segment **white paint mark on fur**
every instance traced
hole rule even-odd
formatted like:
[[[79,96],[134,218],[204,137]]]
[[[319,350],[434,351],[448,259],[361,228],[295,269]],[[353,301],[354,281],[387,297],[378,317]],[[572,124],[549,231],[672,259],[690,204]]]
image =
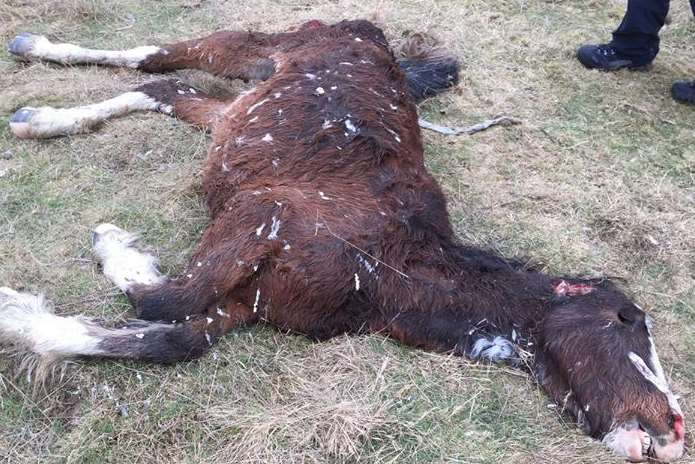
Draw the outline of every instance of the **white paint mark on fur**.
[[[152,111],[166,109],[156,101],[143,92],[126,92],[126,93],[99,103],[71,108],[33,107],[21,108],[32,113],[28,121],[20,123],[11,123],[10,127],[14,134],[21,138],[46,138],[58,136],[85,133],[98,124],[108,119],[130,113],[134,111]]]
[[[317,87],[315,90],[314,94],[320,96],[325,94],[325,91],[323,87]]]
[[[253,307],[253,312],[256,313],[257,313],[260,299],[260,289],[257,289],[256,295]]]
[[[396,132],[392,130],[387,128],[387,130],[392,136],[393,134],[394,139],[399,143],[401,142],[401,138],[400,137]]]
[[[390,104],[390,108],[395,111],[399,110],[398,109],[398,107],[396,105]]]
[[[272,135],[270,133],[266,133],[264,137],[261,140],[265,142],[270,143],[274,140]]]
[[[354,66],[354,64],[350,62],[340,62],[339,65],[350,66]]]
[[[283,249],[286,250],[290,250],[291,248],[290,244],[288,243],[284,245]]]
[[[193,94],[197,94],[197,91],[193,88],[189,88],[189,92]]]
[[[331,86],[330,89],[331,90],[337,90],[338,87],[334,85],[335,86]]]
[[[511,358],[514,352],[512,342],[501,336],[497,336],[492,340],[485,338],[481,338],[476,341],[473,346],[470,353],[470,358],[477,359],[483,358],[493,362],[497,362]]]
[[[269,101],[267,98],[260,101],[249,107],[249,108],[247,111],[247,115],[250,114],[256,109]]]
[[[344,123],[346,128],[351,132],[353,133],[357,131],[357,127],[354,124],[350,119],[346,119]]]
[[[283,114],[283,110],[281,109],[278,110],[278,114],[281,118]]]
[[[145,333],[139,333],[135,334],[135,337],[139,339],[143,339],[145,335],[143,334]]]
[[[256,235],[260,237],[263,231],[266,226],[266,223],[264,223],[256,229]]]
[[[325,119],[322,125],[322,129],[327,129],[333,127],[330,120],[326,119]]]
[[[266,237],[270,240],[276,240],[278,237],[278,233],[280,228],[281,222],[281,221],[274,216],[273,215],[272,220],[271,229],[269,235]]]
[[[140,252],[133,246],[137,239],[135,235],[130,233],[111,224],[101,224],[94,231],[94,242],[93,251],[102,264],[104,275],[108,278],[123,291],[127,292],[134,285],[154,285],[161,284],[165,279],[159,272],[157,268],[157,259],[153,255]]]
[[[375,268],[361,255],[357,254],[357,259],[361,264],[370,274],[374,272],[375,272]]]
[[[273,166],[273,167],[277,168],[279,165],[279,159],[276,158],[272,160],[271,163]]]
[[[355,285],[356,292],[360,290],[360,279],[358,274],[356,272],[354,275]]]
[[[205,332],[205,337],[209,346],[212,346],[213,344],[212,338],[208,332]]]
[[[277,92],[274,94],[274,98],[277,99],[279,99],[281,97],[282,93],[281,92]]]
[[[182,95],[185,94],[185,91],[179,89],[178,88],[177,93]]]
[[[249,120],[249,123],[253,123],[257,121],[259,117],[257,116],[255,116]]]
[[[358,37],[357,36],[354,40],[357,42],[362,42],[362,39]]]
[[[216,313],[221,316],[226,318],[230,318],[230,315],[223,311],[222,308],[218,307],[216,309]]]
[[[320,191],[318,192],[321,199],[326,200],[331,200],[331,198],[325,195],[324,192]]]
[[[315,80],[317,76],[314,74],[310,73],[306,73],[305,76],[306,77],[310,80]]]

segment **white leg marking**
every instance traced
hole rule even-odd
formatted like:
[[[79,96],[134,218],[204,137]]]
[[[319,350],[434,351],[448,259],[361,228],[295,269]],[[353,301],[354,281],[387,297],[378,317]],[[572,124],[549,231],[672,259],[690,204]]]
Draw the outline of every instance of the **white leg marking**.
[[[42,296],[36,296],[24,293],[19,293],[7,288],[0,288],[0,341],[14,344],[42,355],[58,355],[62,356],[79,355],[98,355],[104,352],[97,347],[102,339],[98,334],[100,330],[88,321],[79,317],[59,317],[52,313],[49,305]]]
[[[110,118],[124,115],[131,112],[162,109],[166,112],[167,108],[160,108],[161,104],[143,92],[128,92],[113,98],[99,103],[71,108],[63,108],[41,107],[37,108],[25,107],[16,112],[10,120],[10,128],[15,135],[20,138],[46,138],[58,136],[85,133],[98,124]]]
[[[101,224],[94,230],[93,241],[93,249],[95,254],[101,261],[104,274],[123,291],[127,292],[133,285],[156,285],[165,281],[165,277],[161,275],[157,268],[157,258],[150,254],[142,253],[132,246],[138,238],[134,235],[111,224]]]
[[[21,55],[26,57],[40,59],[65,64],[98,64],[136,68],[147,58],[162,51],[161,47],[151,46],[143,46],[120,51],[88,49],[68,43],[55,44],[51,42],[44,36],[32,35],[26,35],[27,46]]]

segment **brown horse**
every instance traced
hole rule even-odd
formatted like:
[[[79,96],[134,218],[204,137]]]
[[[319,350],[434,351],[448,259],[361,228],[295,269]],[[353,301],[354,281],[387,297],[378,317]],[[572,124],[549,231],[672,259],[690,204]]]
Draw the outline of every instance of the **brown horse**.
[[[52,361],[71,356],[118,357],[165,363],[200,357],[223,335],[238,326],[265,322],[321,341],[342,333],[377,332],[414,347],[518,365],[523,353],[548,396],[574,416],[585,432],[632,460],[680,458],[684,450],[684,424],[681,410],[667,383],[650,334],[650,318],[611,282],[547,275],[487,251],[463,245],[454,236],[441,189],[425,168],[415,101],[442,90],[456,81],[456,65],[451,59],[420,55],[401,62],[395,59],[382,32],[367,21],[350,21],[328,26],[314,20],[295,31],[277,34],[219,32],[203,39],[122,51],[91,50],[68,44],[53,44],[43,37],[23,33],[10,44],[10,51],[24,58],[69,63],[95,63],[160,72],[192,67],[226,77],[260,81],[252,90],[234,99],[219,100],[179,81],[156,81],[108,101],[75,109],[22,108],[11,119],[11,130],[19,137],[47,137],[85,132],[106,118],[136,110],[156,110],[210,130],[212,139],[204,169],[204,188],[211,219],[186,269],[176,278],[159,274],[155,258],[134,248],[135,236],[111,224],[102,224],[93,231],[93,247],[106,275],[130,297],[139,320],[112,330],[86,318],[54,316],[40,297],[0,289],[0,333],[3,339]]]

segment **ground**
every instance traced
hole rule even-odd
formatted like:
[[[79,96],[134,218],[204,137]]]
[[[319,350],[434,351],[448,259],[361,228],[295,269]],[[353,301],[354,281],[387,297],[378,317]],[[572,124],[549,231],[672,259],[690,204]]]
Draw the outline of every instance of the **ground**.
[[[422,106],[421,113],[432,122],[464,126],[501,113],[518,117],[524,124],[455,138],[425,133],[427,164],[445,188],[454,225],[462,240],[513,255],[532,256],[549,272],[615,276],[656,321],[657,342],[665,368],[682,400],[687,422],[695,409],[695,109],[672,102],[668,93],[673,80],[695,76],[695,23],[685,1],[673,2],[670,25],[662,32],[662,50],[650,72],[602,73],[583,69],[572,54],[585,41],[606,40],[625,10],[623,1],[574,0],[406,0],[402,1],[328,0],[320,1],[130,0],[5,0],[0,6],[0,42],[7,43],[17,32],[28,31],[90,46],[118,48],[192,38],[217,29],[281,30],[309,19],[371,18],[379,20],[395,43],[411,30],[437,35],[463,63],[459,88]],[[231,333],[201,361],[164,367],[131,362],[82,362],[67,367],[47,391],[35,390],[11,354],[0,356],[0,458],[5,462],[179,462],[550,463],[619,462],[562,416],[527,375],[509,368],[482,365],[402,347],[379,337],[340,338],[319,344],[259,327]],[[200,197],[200,169],[208,136],[163,115],[141,114],[108,122],[93,134],[46,141],[16,141],[8,131],[9,114],[24,105],[68,106],[107,98],[153,77],[128,70],[18,63],[3,49],[0,53],[0,285],[47,293],[59,314],[84,314],[114,322],[129,316],[127,300],[100,274],[89,246],[90,229],[105,221],[138,232],[160,257],[167,273],[181,268],[205,224],[207,215]],[[182,76],[213,93],[239,87],[193,71]]]

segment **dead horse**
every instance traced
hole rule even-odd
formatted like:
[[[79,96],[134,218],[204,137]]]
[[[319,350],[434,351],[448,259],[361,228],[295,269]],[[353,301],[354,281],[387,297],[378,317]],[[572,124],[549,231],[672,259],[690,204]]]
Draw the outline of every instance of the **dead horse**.
[[[346,333],[377,332],[412,346],[479,359],[517,364],[521,353],[532,353],[529,364],[546,393],[577,420],[584,431],[633,461],[654,457],[669,462],[684,453],[684,417],[661,367],[650,332],[651,319],[611,282],[547,275],[482,249],[462,245],[454,236],[441,189],[425,168],[415,101],[443,90],[458,79],[455,60],[425,53],[396,61],[381,30],[367,21],[345,21],[330,26],[314,20],[294,31],[281,33],[219,32],[201,39],[120,51],[91,50],[70,44],[56,44],[41,36],[20,33],[11,43],[8,50],[21,58],[70,64],[97,63],[159,73],[194,67],[224,77],[258,81],[253,89],[235,98],[218,99],[176,80],[155,81],[102,103],[68,109],[22,108],[11,117],[10,128],[18,137],[39,138],[86,132],[105,119],[137,110],[151,110],[173,115],[210,131],[212,140],[204,167],[203,183],[211,220],[186,269],[176,278],[160,274],[156,258],[135,248],[135,236],[109,223],[97,226],[92,243],[105,275],[127,294],[139,318],[120,328],[107,328],[85,317],[56,317],[43,298],[5,288],[0,291],[0,332],[3,341],[40,355],[46,364],[73,356],[121,357],[165,364],[200,357],[223,335],[235,327],[263,322],[319,340]]]

